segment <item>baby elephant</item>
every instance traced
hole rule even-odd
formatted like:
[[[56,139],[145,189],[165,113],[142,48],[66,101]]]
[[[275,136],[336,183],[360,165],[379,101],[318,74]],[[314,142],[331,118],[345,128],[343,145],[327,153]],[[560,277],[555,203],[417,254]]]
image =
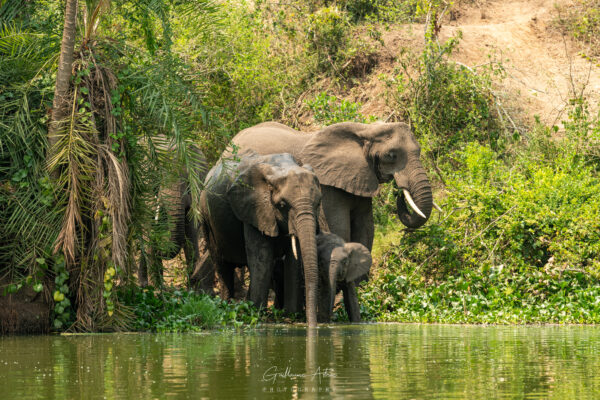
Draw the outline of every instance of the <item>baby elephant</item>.
[[[331,233],[321,233],[317,235],[319,279],[318,322],[329,322],[331,319],[335,297],[341,287],[337,285],[347,282],[354,282],[360,277],[368,273],[372,264],[372,259],[369,250],[363,245],[359,243],[347,243],[340,237]],[[345,297],[345,302],[349,301],[353,302],[352,307],[357,310],[359,309],[358,300],[354,292],[354,295]]]

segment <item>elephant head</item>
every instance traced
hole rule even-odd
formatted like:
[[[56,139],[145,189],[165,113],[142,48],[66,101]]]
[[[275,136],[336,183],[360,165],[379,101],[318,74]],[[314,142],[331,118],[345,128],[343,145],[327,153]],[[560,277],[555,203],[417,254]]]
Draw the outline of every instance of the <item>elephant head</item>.
[[[298,238],[304,271],[306,298],[306,313],[309,326],[316,325],[317,295],[317,254],[316,237],[321,197],[320,186],[316,176],[310,169],[299,166],[290,154],[277,154],[265,156],[248,156],[243,158],[239,166],[239,174],[227,192],[227,197],[233,211],[238,219],[252,225],[267,237],[291,236],[291,246],[297,256],[296,237]]]
[[[423,225],[430,216],[433,205],[431,186],[420,160],[420,147],[407,124],[403,123],[376,123],[372,124],[350,123],[340,123],[329,126],[314,134],[301,151],[300,158],[312,166],[321,184],[335,187],[358,196],[371,197],[376,195],[380,184],[394,180],[400,191],[397,201],[397,211],[401,222],[410,228],[417,228]]]
[[[372,258],[368,249],[363,244],[351,242],[347,243],[337,235],[329,233],[320,233],[317,237],[320,282],[319,289],[319,321],[325,322],[330,320],[333,307],[339,284],[354,282],[360,277],[368,273],[372,264]]]

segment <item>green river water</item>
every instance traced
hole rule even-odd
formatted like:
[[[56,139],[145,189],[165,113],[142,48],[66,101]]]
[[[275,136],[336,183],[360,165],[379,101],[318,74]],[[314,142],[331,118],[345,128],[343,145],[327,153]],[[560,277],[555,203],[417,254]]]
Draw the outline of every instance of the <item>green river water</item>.
[[[600,327],[584,326],[481,326],[373,324],[322,326],[309,335],[303,326],[269,326],[241,332],[213,332],[202,334],[112,334],[22,337],[0,337],[0,399],[7,399],[266,399],[270,398],[417,399],[547,399],[600,399]]]

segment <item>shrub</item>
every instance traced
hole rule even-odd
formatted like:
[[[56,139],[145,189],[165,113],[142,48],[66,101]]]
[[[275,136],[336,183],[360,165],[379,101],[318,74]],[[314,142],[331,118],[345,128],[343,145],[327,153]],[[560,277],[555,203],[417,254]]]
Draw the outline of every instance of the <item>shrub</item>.
[[[594,167],[596,171],[600,171],[600,112],[595,116],[591,115],[588,103],[582,95],[571,99],[568,110],[568,119],[563,122],[566,138],[568,139],[564,144],[576,162],[580,162],[586,165],[590,165]]]
[[[365,19],[368,20],[382,22],[404,22],[413,21],[423,16],[424,9],[428,9],[429,1],[423,0],[405,0],[401,1],[387,0],[343,0],[337,3],[351,16],[352,21],[357,22]],[[435,1],[436,5],[441,2]]]
[[[317,97],[306,103],[314,114],[314,119],[322,125],[329,125],[341,122],[349,121],[366,123],[368,120],[372,121],[374,117],[365,118],[360,112],[361,103],[354,103],[343,99],[339,100],[334,95],[329,95],[325,92],[321,92]]]
[[[518,158],[507,165],[490,146],[471,142],[464,149],[454,153],[453,157],[461,166],[449,172],[443,205],[447,213],[442,219],[434,220],[418,231],[398,233],[385,243],[380,238],[374,252],[380,263],[373,280],[368,283],[361,296],[367,316],[380,320],[458,322],[596,322],[600,320],[600,304],[596,299],[600,289],[600,181],[592,168],[568,160],[541,163],[534,159]],[[397,221],[378,227],[379,237],[401,229]]]
[[[501,135],[505,128],[495,109],[495,99],[492,87],[492,77],[504,73],[500,65],[492,63],[477,73],[468,67],[449,61],[445,58],[450,55],[460,40],[460,34],[441,44],[430,38],[420,58],[416,59],[406,55],[400,62],[401,69],[394,79],[388,81],[393,101],[402,116],[410,122],[425,151],[431,153],[436,159],[440,154],[449,152],[457,148],[459,144],[477,139],[483,143],[489,143],[496,149],[503,144]]]
[[[596,57],[600,56],[600,0],[577,0],[560,11],[557,24],[569,33],[576,39],[589,46],[589,56]]]
[[[349,27],[347,17],[345,12],[341,11],[336,7],[325,7],[309,15],[307,20],[306,33],[309,40],[310,48],[317,52],[319,66],[324,70],[329,68],[334,65],[338,58],[338,54],[344,46]]]
[[[216,297],[170,288],[160,291],[150,287],[144,289],[132,287],[130,288],[122,288],[118,293],[119,300],[133,309],[136,318],[133,329],[143,331],[174,332],[195,331],[220,327],[231,327],[238,328],[243,325],[256,326],[266,315],[260,312],[248,302],[230,303]]]

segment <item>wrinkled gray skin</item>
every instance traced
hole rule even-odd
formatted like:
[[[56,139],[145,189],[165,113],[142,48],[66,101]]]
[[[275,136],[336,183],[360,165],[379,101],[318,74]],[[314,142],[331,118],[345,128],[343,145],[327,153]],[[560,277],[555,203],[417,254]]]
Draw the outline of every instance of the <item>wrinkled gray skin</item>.
[[[161,285],[163,269],[162,260],[168,260],[177,256],[182,248],[185,255],[187,267],[187,273],[190,279],[190,285],[196,289],[203,290],[208,293],[212,293],[212,287],[198,287],[193,280],[192,273],[200,258],[199,243],[201,236],[198,224],[193,221],[189,212],[192,205],[192,199],[188,185],[188,171],[184,169],[180,173],[176,182],[166,187],[162,187],[157,195],[157,202],[155,210],[155,218],[168,219],[170,227],[170,243],[167,251],[160,251],[154,248],[147,249],[151,264],[152,279],[155,285]],[[194,167],[192,173],[197,175],[200,181],[204,181],[207,173],[206,159],[200,149],[195,146],[189,146],[193,153]],[[138,273],[138,279],[140,286],[144,287],[148,285],[148,268],[145,257],[141,257]]]
[[[347,243],[338,235],[326,232],[322,232],[317,235],[318,270],[319,274],[318,293],[318,304],[317,319],[319,323],[326,323],[331,321],[335,298],[337,294],[345,283],[354,281],[360,277],[369,273],[372,262],[370,251],[363,245],[359,243]],[[285,279],[290,280],[289,276],[274,273],[273,286],[276,295],[275,306],[281,309],[282,299],[286,297],[286,289],[291,284],[298,284],[294,281],[285,283]],[[355,295],[344,301],[354,301],[353,307],[359,308],[358,299]]]
[[[397,209],[399,220],[408,227],[414,229],[423,225],[430,216],[433,204],[431,186],[420,160],[420,147],[408,126],[403,123],[376,123],[372,124],[346,123],[335,124],[313,133],[303,133],[276,122],[266,122],[244,130],[237,134],[231,142],[242,151],[251,150],[261,154],[290,153],[301,163],[311,165],[321,184],[323,210],[330,230],[346,241],[362,243],[370,250],[373,242],[374,228],[372,205],[372,197],[377,194],[380,184],[394,180],[399,190]],[[359,309],[353,308],[354,301],[349,301],[348,296],[355,296],[355,286],[358,280],[345,285],[344,292],[346,309],[352,322],[360,321]],[[423,218],[411,211],[405,202],[401,189],[407,189],[417,206],[427,218]]]
[[[274,264],[278,258],[292,259],[290,235],[296,235],[298,242],[298,250],[304,269],[307,324],[312,327],[316,325],[317,301],[317,257],[316,238],[321,197],[320,187],[315,174],[307,168],[300,167],[290,154],[277,154],[266,156],[244,154],[239,162],[222,160],[210,171],[205,181],[206,188],[201,195],[201,207],[203,225],[212,259],[229,293],[233,293],[233,276],[234,268],[247,265],[250,273],[250,285],[247,297],[259,307],[266,307]]]
[[[362,276],[368,274],[372,264],[372,260],[370,252],[363,244],[351,242],[347,243],[340,236],[330,233],[320,233],[317,237],[319,272],[319,291],[318,314],[318,322],[330,322],[336,295],[346,283],[353,282]],[[354,302],[352,307],[358,309],[359,307],[358,299],[355,295],[345,300]]]

